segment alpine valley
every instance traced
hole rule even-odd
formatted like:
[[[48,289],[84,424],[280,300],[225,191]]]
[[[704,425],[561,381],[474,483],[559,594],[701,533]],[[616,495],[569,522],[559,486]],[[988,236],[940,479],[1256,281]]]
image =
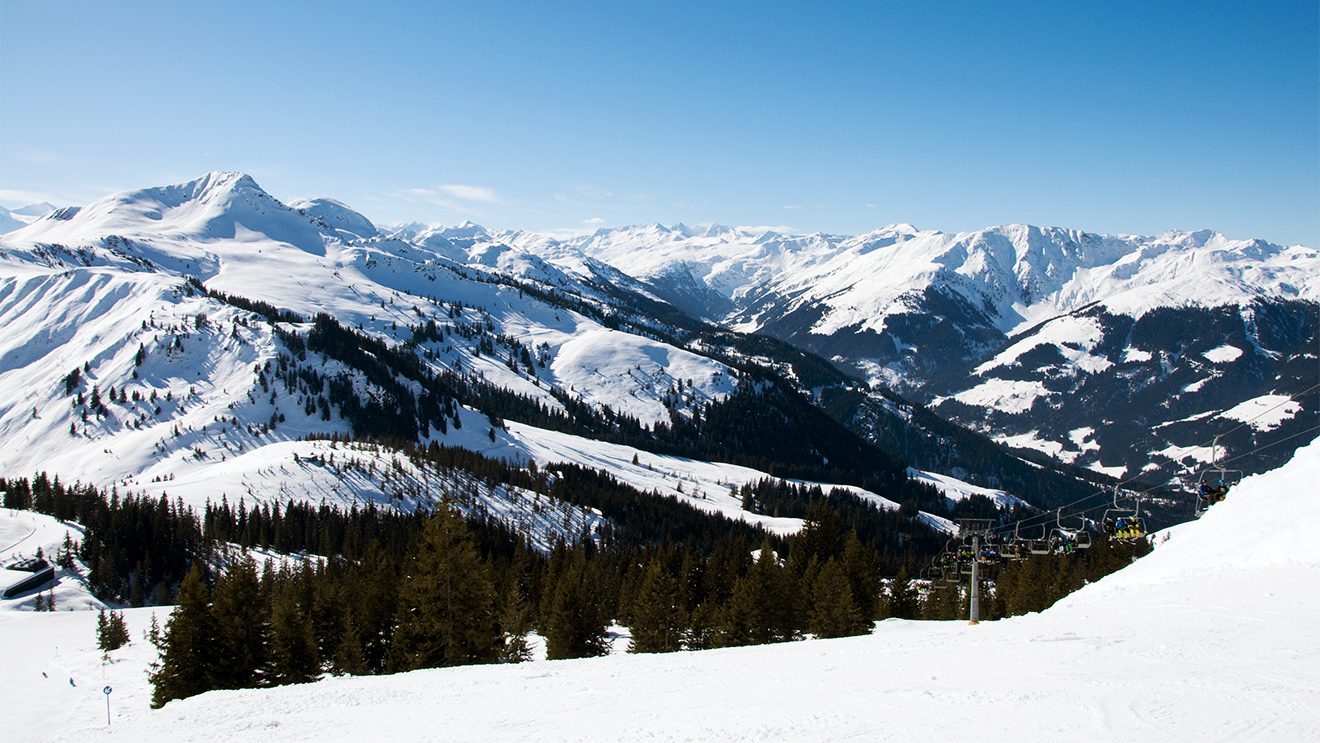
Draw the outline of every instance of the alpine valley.
[[[647,226],[600,230],[570,239],[465,225],[385,229],[331,198],[282,203],[241,173],[214,172],[191,182],[118,194],[83,207],[17,209],[0,246],[0,473],[48,471],[83,481],[202,500],[222,494],[272,500],[410,502],[430,475],[396,458],[397,447],[459,447],[517,464],[566,462],[601,470],[642,491],[667,494],[706,511],[790,532],[800,521],[746,508],[737,488],[772,475],[847,487],[884,508],[913,500],[936,522],[969,494],[1048,507],[1070,500],[1107,476],[1175,482],[1215,455],[1205,443],[1226,429],[1221,458],[1279,441],[1236,467],[1257,472],[1287,461],[1317,409],[1314,381],[1320,255],[1312,248],[1233,240],[1209,231],[1135,238],[1017,225],[953,234],[894,225],[858,236],[802,235],[729,227]],[[355,463],[379,459],[397,480],[355,479],[317,464],[327,436],[374,443]],[[482,505],[530,525],[517,492],[485,493]],[[602,519],[589,505],[572,515],[537,521],[590,529]]]
[[[234,690],[290,685],[342,690],[358,676],[393,674],[361,710],[383,709],[438,667],[564,659],[545,673],[511,670],[489,683],[526,683],[518,703],[576,711],[561,692],[594,701],[622,667],[629,698],[666,694],[664,664],[573,665],[590,656],[700,651],[675,684],[704,698],[671,709],[743,708],[721,689],[782,703],[742,678],[703,683],[750,659],[761,682],[779,686],[775,656],[821,680],[840,667],[850,689],[874,689],[876,671],[921,645],[957,654],[986,645],[896,620],[1001,619],[995,659],[978,661],[968,697],[1006,710],[1037,693],[1042,668],[1068,667],[1067,704],[1047,701],[1060,734],[1075,724],[1075,698],[1090,692],[1062,652],[1127,687],[1133,658],[1181,656],[1225,685],[1247,667],[1257,729],[1296,732],[1297,691],[1275,688],[1315,654],[1301,641],[1288,666],[1255,663],[1256,625],[1220,621],[1255,611],[1285,624],[1276,594],[1316,563],[1296,520],[1265,537],[1315,465],[1320,253],[1201,232],[1132,238],[1017,225],[950,235],[899,224],[854,237],[723,227],[639,226],[566,237],[464,225],[383,227],[332,198],[280,202],[244,173],[214,172],[192,181],[117,194],[79,208],[39,204],[10,213],[0,252],[0,611],[15,672],[0,679],[0,693],[25,700],[17,729],[35,730],[66,709],[53,740],[89,726],[97,658],[107,707],[114,680],[132,726],[166,726],[204,700],[247,699]],[[644,711],[584,732],[581,711],[520,723],[520,739],[656,739]],[[854,734],[853,713],[778,712],[738,738],[832,739]],[[1214,571],[1239,557],[1216,547],[1230,529],[1260,544],[1240,551],[1254,572],[1219,615],[1205,611]],[[237,738],[262,736],[309,705],[266,689]],[[1034,668],[985,697],[985,670],[1009,666],[1031,646]],[[904,689],[938,681],[927,655],[911,655]],[[738,649],[808,638],[827,649],[759,655]],[[1181,622],[1238,654],[1190,651]],[[1204,720],[1223,718],[1220,689],[1196,692]],[[1057,629],[1100,609],[1107,619],[1084,637]],[[456,737],[510,737],[465,719]],[[1134,701],[1092,726],[1127,728]],[[1229,484],[1194,490],[1209,462]],[[833,640],[879,631],[884,640],[862,647]],[[1166,527],[1202,512],[1235,491],[1196,525]],[[360,716],[328,737],[359,737]],[[1147,687],[1173,677],[1138,673]],[[430,697],[406,705],[441,710]]]

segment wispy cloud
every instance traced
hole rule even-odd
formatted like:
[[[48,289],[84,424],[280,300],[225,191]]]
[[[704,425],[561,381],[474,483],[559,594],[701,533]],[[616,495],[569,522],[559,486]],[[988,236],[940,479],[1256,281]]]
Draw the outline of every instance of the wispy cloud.
[[[389,199],[439,207],[446,210],[462,214],[480,214],[479,205],[496,205],[504,203],[492,187],[460,184],[444,184],[433,187],[422,187],[412,188],[390,194]]]
[[[591,226],[599,226],[604,225],[606,221],[600,217],[591,217],[583,220],[583,224]]]
[[[561,203],[588,209],[602,209],[615,207],[621,204],[637,207],[652,208],[655,200],[651,195],[642,193],[619,193],[602,187],[578,184],[555,194],[554,199]]]
[[[38,202],[58,203],[59,199],[46,193],[19,189],[0,188],[0,202],[10,204],[15,208]]]
[[[739,229],[757,233],[766,232],[771,232],[788,235],[796,234],[799,232],[795,227],[788,225],[740,225]]]
[[[18,146],[14,152],[14,156],[17,160],[31,164],[48,166],[62,164],[66,162],[66,158],[59,154],[48,151],[26,146]]]
[[[446,184],[436,187],[437,191],[451,197],[464,201],[476,202],[488,204],[498,204],[502,202],[491,187],[461,184]]]

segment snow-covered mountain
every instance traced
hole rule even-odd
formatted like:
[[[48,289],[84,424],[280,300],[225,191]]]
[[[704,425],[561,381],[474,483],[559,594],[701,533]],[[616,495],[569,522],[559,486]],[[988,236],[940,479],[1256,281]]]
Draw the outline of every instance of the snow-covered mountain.
[[[650,226],[601,231],[571,242],[583,252],[627,269],[659,295],[692,313],[737,329],[763,332],[816,352],[1003,441],[1116,475],[1130,475],[1172,459],[1203,460],[1211,454],[1194,448],[1237,420],[1235,411],[1301,392],[1315,383],[1316,306],[1320,299],[1320,254],[1313,248],[1231,239],[1209,231],[1168,233],[1154,237],[1098,235],[1074,230],[1013,225],[962,233],[924,232],[904,223],[857,236],[799,235],[720,227]],[[1313,395],[1255,430],[1283,437],[1304,429],[1296,413],[1318,409]],[[1242,451],[1250,441],[1240,435],[1229,451]]]
[[[737,350],[740,338],[687,332],[685,317],[647,292],[644,284],[568,245],[525,251],[520,233],[491,233],[476,225],[382,231],[353,209],[327,198],[283,204],[241,173],[214,172],[188,183],[115,194],[81,208],[58,210],[0,240],[0,472],[17,476],[43,470],[71,479],[175,496],[194,503],[222,496],[348,504],[368,499],[411,508],[429,483],[450,475],[414,463],[404,467],[390,450],[371,446],[339,455],[354,463],[324,474],[325,442],[304,440],[334,435],[461,447],[519,463],[573,462],[603,469],[640,490],[672,495],[696,508],[790,533],[802,521],[744,511],[736,487],[772,476],[759,462],[811,472],[829,488],[828,472],[903,480],[903,463],[875,450],[820,413],[776,412],[788,426],[796,415],[817,415],[779,460],[765,450],[741,456],[740,464],[712,462],[718,452],[738,456],[736,445],[701,442],[698,422],[725,401],[763,395],[776,384],[766,371],[780,363],[791,381],[793,364]],[[592,513],[576,512],[534,520],[532,539],[546,545],[559,533],[545,521],[591,527]],[[517,491],[482,492],[482,507],[519,524]],[[856,494],[886,509],[899,505],[882,494],[855,488]],[[779,404],[792,406],[799,393],[785,380]],[[391,472],[386,480],[353,476],[358,471]]]
[[[0,208],[0,234],[10,232],[23,227],[52,212],[57,210],[57,207],[46,202],[38,202],[13,209]]]
[[[460,399],[385,419],[393,434],[527,459],[542,446],[514,442],[517,422],[543,430],[531,406],[566,419],[579,415],[578,403],[624,418],[557,432],[590,441],[606,426],[626,459],[662,446],[625,434],[684,421],[739,392],[747,364],[774,372],[843,422],[914,465],[989,487],[1066,502],[1067,479],[1040,482],[1029,466],[888,391],[885,386],[1004,443],[1114,475],[1132,475],[1175,459],[1191,467],[1211,455],[1202,445],[1218,432],[1266,412],[1224,441],[1232,457],[1280,439],[1282,444],[1236,466],[1253,471],[1277,462],[1299,444],[1317,396],[1287,399],[1314,383],[1319,257],[1311,248],[1232,240],[1207,232],[1135,237],[1013,225],[954,235],[895,224],[860,236],[792,235],[761,229],[654,225],[607,230],[569,239],[475,225],[381,227],[333,198],[280,203],[244,174],[217,172],[187,183],[112,195],[80,209],[59,209],[0,239],[0,318],[9,330],[0,341],[0,377],[14,393],[0,407],[0,438],[25,442],[73,438],[54,448],[22,447],[0,450],[0,469],[16,473],[57,466],[77,477],[142,485],[215,457],[233,457],[241,429],[244,450],[278,440],[351,431],[371,415],[344,410],[305,382],[291,383],[286,397],[270,396],[268,362],[296,377],[314,365],[299,361],[291,373],[280,359],[297,357],[321,313],[380,347],[418,354],[427,370],[515,396],[527,414],[485,416]],[[320,376],[347,375],[356,391],[386,407],[424,397],[425,379],[395,367],[396,390],[383,387],[347,356],[323,358]],[[122,402],[86,419],[70,395],[135,385],[173,398],[168,405]],[[878,386],[872,392],[792,348],[725,331],[758,331],[832,359]],[[111,439],[155,459],[118,460]],[[838,458],[814,450],[817,467],[834,467]],[[72,388],[59,381],[75,369],[85,370]],[[284,318],[230,297],[293,313]],[[560,447],[590,460],[589,445]],[[731,478],[717,477],[705,489],[727,489]]]

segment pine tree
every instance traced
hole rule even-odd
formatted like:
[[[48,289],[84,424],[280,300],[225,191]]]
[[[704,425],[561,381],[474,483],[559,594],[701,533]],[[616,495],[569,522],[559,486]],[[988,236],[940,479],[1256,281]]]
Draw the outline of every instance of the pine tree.
[[[914,619],[919,617],[919,607],[916,593],[912,588],[906,568],[900,568],[898,575],[891,584],[889,599],[889,612],[890,616],[906,619]]]
[[[268,679],[269,645],[269,609],[261,590],[254,561],[249,558],[237,561],[217,580],[212,608],[217,627],[215,650],[224,661],[213,668],[212,675],[216,688],[246,688],[256,686]]]
[[[734,584],[732,595],[725,609],[719,640],[720,645],[762,644],[792,639],[796,636],[796,629],[793,625],[793,593],[789,588],[786,572],[779,564],[767,538],[762,544],[759,556],[748,572]]]
[[[345,615],[342,633],[339,637],[333,661],[333,667],[336,673],[355,675],[363,675],[368,673],[370,669],[366,661],[362,640],[357,626],[357,622],[351,609]]]
[[[98,646],[101,650],[106,652],[118,649],[129,642],[130,638],[125,620],[122,612],[102,610],[98,613],[97,622],[97,634]]]
[[[503,637],[503,645],[500,652],[500,659],[505,662],[514,663],[524,662],[531,659],[531,650],[528,640],[528,634],[531,629],[530,608],[522,588],[516,580],[510,582],[503,604],[500,621],[500,627]]]
[[[593,588],[600,584],[589,572],[583,549],[574,550],[555,580],[545,629],[547,644],[547,658],[552,659],[588,657],[608,654],[606,619],[602,614],[600,598]]]
[[[868,626],[853,599],[850,585],[842,567],[837,560],[829,560],[821,570],[814,583],[812,609],[808,625],[809,630],[819,637],[839,637],[866,633]]]
[[[317,644],[313,635],[310,612],[300,607],[293,586],[287,586],[275,599],[271,619],[271,681],[277,684],[305,683],[314,680],[319,674],[320,668]]]
[[[107,614],[105,609],[101,609],[98,613],[96,630],[97,636],[98,648],[104,651],[110,650],[109,644],[108,623]]]
[[[662,558],[657,555],[648,564],[635,599],[630,628],[632,635],[629,652],[640,653],[677,651],[682,649],[682,639],[686,623],[683,616],[682,596],[677,582],[665,566]]]
[[[880,558],[875,549],[863,546],[854,529],[845,537],[841,563],[841,567],[849,583],[853,600],[861,614],[863,620],[868,627],[878,618],[880,598],[879,590]]]
[[[447,508],[441,508],[425,524],[419,545],[410,557],[400,590],[397,628],[391,649],[390,668],[396,671],[452,665],[493,662],[497,660],[501,637],[496,619],[491,581],[461,517]]]
[[[159,664],[151,677],[153,686],[152,707],[159,708],[169,701],[195,695],[213,689],[213,667],[224,659],[216,653],[216,622],[211,612],[209,591],[198,564],[194,565],[180,586],[177,603],[158,646],[161,654]]]
[[[958,584],[950,584],[942,581],[930,588],[922,602],[921,611],[922,618],[928,620],[949,620],[959,618],[962,604],[960,590]]]

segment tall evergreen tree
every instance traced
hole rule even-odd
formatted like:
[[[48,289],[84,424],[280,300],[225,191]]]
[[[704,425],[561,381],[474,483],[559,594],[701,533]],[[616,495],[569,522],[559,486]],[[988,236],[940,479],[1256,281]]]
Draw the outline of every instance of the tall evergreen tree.
[[[213,667],[224,660],[216,652],[216,623],[210,609],[210,592],[199,566],[195,564],[182,582],[177,599],[177,606],[171,615],[160,643],[161,656],[158,666],[151,676],[153,691],[151,705],[157,709],[170,700],[192,696],[213,689]]]
[[[274,598],[271,616],[271,681],[276,684],[304,683],[314,680],[320,673],[318,649],[310,619],[312,613],[300,605],[293,586],[287,586]]]
[[[343,626],[343,631],[338,639],[333,660],[333,668],[338,674],[363,675],[369,673],[369,668],[365,655],[363,643],[357,624],[356,618],[351,609],[345,615]]]
[[[906,568],[900,568],[897,576],[891,584],[889,596],[889,612],[890,616],[906,619],[918,619],[920,609],[917,596],[912,587]]]
[[[531,648],[528,641],[528,635],[531,629],[531,610],[524,591],[515,579],[510,584],[503,603],[500,620],[500,627],[503,637],[503,643],[500,653],[500,659],[506,662],[515,663],[523,662],[531,659]]]
[[[666,567],[662,558],[656,554],[648,564],[634,602],[631,629],[632,636],[629,651],[634,653],[669,652],[682,649],[682,640],[686,625],[682,603],[682,595],[677,581]]]
[[[497,660],[501,639],[495,611],[491,579],[461,517],[447,508],[441,508],[425,523],[419,543],[408,560],[400,589],[397,630],[394,635],[390,658],[390,669],[400,671],[450,665],[493,662]]]
[[[786,572],[779,563],[767,538],[762,544],[758,558],[747,573],[735,583],[731,598],[726,606],[719,641],[723,645],[762,644],[792,639],[797,635],[793,620],[793,593],[790,589]]]
[[[551,659],[586,657],[604,655],[609,652],[606,630],[607,617],[603,613],[601,600],[595,588],[600,584],[587,562],[584,549],[579,547],[573,551],[555,579],[545,631],[547,643],[547,656]]]
[[[814,581],[812,608],[808,625],[809,630],[817,636],[826,638],[863,634],[870,628],[853,599],[851,586],[839,561],[832,559],[825,564]]]
[[[212,669],[213,682],[216,688],[246,688],[256,686],[269,680],[269,608],[262,591],[254,561],[250,557],[234,562],[217,580],[212,607],[212,611],[217,627],[215,652],[223,661],[215,664]]]

